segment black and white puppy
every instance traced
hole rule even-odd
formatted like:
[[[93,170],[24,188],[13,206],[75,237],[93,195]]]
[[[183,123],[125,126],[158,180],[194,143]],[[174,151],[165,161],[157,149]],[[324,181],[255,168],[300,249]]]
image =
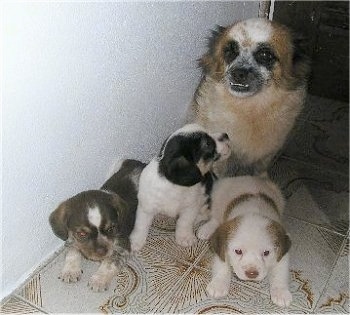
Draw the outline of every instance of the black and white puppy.
[[[196,124],[188,124],[175,132],[164,142],[158,156],[152,159],[143,171],[140,178],[138,198],[139,202],[134,229],[130,237],[132,251],[138,251],[144,246],[154,215],[161,213],[173,217],[178,216],[175,235],[176,242],[182,246],[190,246],[197,241],[193,231],[193,226],[199,212],[208,206],[208,190],[213,179],[211,172],[214,162],[227,158],[230,154],[229,139],[226,133],[210,134],[206,132],[204,128]]]
[[[82,255],[88,259],[101,262],[99,269],[90,279],[89,286],[93,291],[101,291],[107,289],[113,277],[118,271],[126,255],[130,250],[129,236],[134,226],[137,206],[137,189],[140,175],[146,164],[135,160],[128,159],[121,162],[113,175],[103,184],[100,190],[91,190],[82,192],[61,203],[50,215],[49,221],[55,235],[67,242],[69,248],[66,257],[65,264],[59,278],[66,283],[79,281],[82,273],[81,262]]]

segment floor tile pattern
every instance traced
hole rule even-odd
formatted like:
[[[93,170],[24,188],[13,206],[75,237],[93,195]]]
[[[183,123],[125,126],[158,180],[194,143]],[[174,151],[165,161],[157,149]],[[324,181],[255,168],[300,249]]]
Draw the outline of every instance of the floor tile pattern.
[[[184,248],[177,245],[174,238],[175,220],[160,215],[155,219],[146,245],[139,254],[131,257],[107,291],[100,293],[93,293],[87,286],[88,279],[98,267],[97,263],[85,260],[83,264],[84,274],[78,283],[66,284],[56,279],[63,264],[65,250],[59,253],[1,305],[0,314],[27,313],[195,313],[201,314],[213,313],[349,313],[349,191],[348,104],[309,96],[306,106],[293,131],[283,153],[270,170],[270,175],[281,187],[287,200],[284,221],[292,241],[290,271],[290,287],[293,297],[293,301],[289,308],[279,308],[271,302],[269,294],[269,283],[265,280],[259,283],[243,281],[232,275],[230,291],[226,298],[216,300],[209,297],[205,289],[210,279],[212,253],[207,242],[201,241],[189,248]]]

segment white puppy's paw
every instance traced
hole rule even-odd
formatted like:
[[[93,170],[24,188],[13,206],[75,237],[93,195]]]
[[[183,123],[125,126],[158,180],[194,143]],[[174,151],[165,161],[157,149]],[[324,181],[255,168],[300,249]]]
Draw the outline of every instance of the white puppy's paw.
[[[98,274],[94,274],[94,276],[93,274],[89,280],[88,285],[88,286],[91,290],[95,292],[99,292],[106,291],[108,288],[111,281],[111,279],[109,279],[104,276]]]
[[[78,269],[74,268],[63,268],[58,278],[67,283],[74,283],[80,280],[82,273],[82,271],[79,267]]]
[[[292,295],[289,290],[289,289],[284,287],[280,288],[276,288],[271,288],[270,293],[272,302],[277,305],[281,307],[288,307],[292,301]]]
[[[213,230],[213,228],[209,221],[207,223],[199,227],[198,231],[197,232],[197,237],[200,239],[204,240],[208,240],[211,236],[215,230]]]
[[[196,236],[192,233],[186,233],[188,234],[176,235],[176,243],[184,247],[186,247],[194,245],[197,241],[197,240]]]
[[[229,284],[228,286],[223,283],[222,281],[218,280],[211,280],[208,285],[207,284],[206,290],[210,297],[217,298],[221,298],[227,296],[229,291]]]

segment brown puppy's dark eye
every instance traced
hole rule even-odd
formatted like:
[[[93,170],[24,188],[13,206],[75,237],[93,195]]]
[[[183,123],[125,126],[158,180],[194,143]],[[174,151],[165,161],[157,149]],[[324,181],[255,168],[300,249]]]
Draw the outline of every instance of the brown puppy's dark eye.
[[[76,232],[76,236],[79,238],[77,239],[84,240],[88,238],[88,233],[83,231],[80,231]]]
[[[236,249],[235,252],[237,255],[242,255],[242,250],[240,249]]]
[[[263,254],[264,256],[268,256],[270,252],[267,250],[265,250]]]

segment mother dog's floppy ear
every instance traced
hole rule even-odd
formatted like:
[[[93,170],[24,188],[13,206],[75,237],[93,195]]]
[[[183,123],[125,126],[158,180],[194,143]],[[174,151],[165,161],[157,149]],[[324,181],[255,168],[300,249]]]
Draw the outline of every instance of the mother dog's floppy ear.
[[[210,245],[212,249],[219,257],[222,261],[226,261],[227,244],[229,239],[233,237],[238,228],[240,221],[241,217],[239,216],[233,219],[226,222],[219,226],[211,237],[210,240]]]
[[[63,203],[59,205],[57,209],[56,209],[50,214],[49,218],[49,222],[55,235],[65,241],[66,240],[68,239],[67,215],[67,208],[65,204],[66,203]]]
[[[171,182],[178,185],[185,186],[192,186],[200,182],[203,177],[199,169],[196,164],[192,161],[190,161],[183,156],[180,156],[176,158],[168,159],[166,163],[163,159],[160,163],[160,167],[164,174],[167,179]]]
[[[273,240],[273,243],[276,250],[277,258],[277,262],[279,262],[282,258],[289,250],[291,246],[291,241],[285,230],[281,224],[277,222],[272,220],[272,221],[268,227],[268,230]]]

